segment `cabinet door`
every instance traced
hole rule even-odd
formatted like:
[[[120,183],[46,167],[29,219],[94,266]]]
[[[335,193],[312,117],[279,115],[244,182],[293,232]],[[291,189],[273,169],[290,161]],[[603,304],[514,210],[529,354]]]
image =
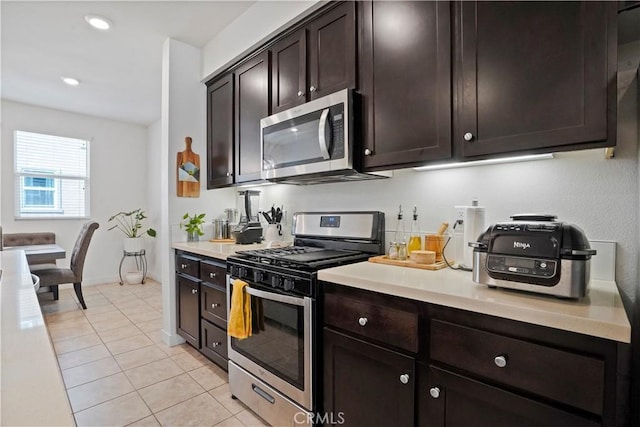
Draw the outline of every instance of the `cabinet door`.
[[[221,187],[233,184],[234,180],[233,168],[234,164],[233,148],[233,94],[233,74],[228,74],[207,86],[207,189]]]
[[[272,62],[271,66],[272,84],[272,114],[274,114],[301,104],[306,101],[306,57],[307,53],[306,44],[306,29],[303,28],[278,42],[271,47],[271,54]]]
[[[344,426],[414,426],[414,359],[403,355],[324,328],[324,395],[325,411],[333,416],[334,421],[344,419]]]
[[[445,159],[452,156],[451,125],[451,44],[450,6],[449,2],[391,1],[362,2],[362,39],[360,67],[364,130],[364,166],[369,170],[414,166],[430,160]]]
[[[615,145],[616,78],[615,15],[616,2],[583,1],[585,2],[479,2],[460,2],[460,15],[461,35],[459,41],[458,122],[454,136],[457,144],[461,144],[463,157],[567,146],[575,144],[600,142],[602,146]]]
[[[184,338],[187,342],[196,348],[199,348],[199,334],[200,326],[199,303],[199,282],[191,280],[178,274],[176,277],[177,287],[177,324],[178,334]]]
[[[519,427],[578,426],[584,427],[601,425],[593,419],[585,418],[468,378],[434,367],[420,364],[418,394],[418,425],[422,427],[469,427]]]
[[[260,120],[270,114],[270,81],[269,52],[265,51],[241,65],[235,72],[236,91],[235,102],[236,137],[235,142],[235,183],[260,180],[261,164]]]
[[[308,86],[309,99],[315,99],[327,95],[345,88],[356,88],[356,47],[355,2],[349,1],[341,4],[309,23],[308,27],[309,33],[309,52],[308,56],[309,72]]]

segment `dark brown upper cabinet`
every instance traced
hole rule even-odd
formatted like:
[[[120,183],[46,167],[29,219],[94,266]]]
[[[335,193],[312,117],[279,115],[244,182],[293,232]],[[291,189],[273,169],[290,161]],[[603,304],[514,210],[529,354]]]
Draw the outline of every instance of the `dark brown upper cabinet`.
[[[344,2],[332,8],[293,33],[278,41],[269,48],[272,53],[272,83],[273,87],[272,112],[276,113],[317,98],[327,95],[345,88],[356,88],[356,27],[355,14],[356,2]]]
[[[451,135],[452,124],[451,89],[451,7],[448,2],[385,1],[361,2],[361,51],[359,67],[361,83],[364,142],[363,147],[364,163],[366,170],[394,169],[422,164],[429,161],[450,158],[452,154]]]
[[[306,102],[306,89],[307,85],[306,80],[306,29],[303,28],[274,44],[270,49],[272,53],[272,111],[275,113],[288,109]]]
[[[269,50],[263,52],[243,63],[235,71],[235,182],[238,183],[261,180],[261,165],[260,120],[270,115],[270,81]]]
[[[233,74],[227,74],[207,85],[207,189],[222,187],[234,184],[234,159],[233,152],[234,132],[233,83]]]
[[[458,11],[457,52],[457,122],[454,132],[455,144],[461,146],[461,157],[484,156],[498,153],[594,147],[615,145],[616,83],[616,2],[496,2],[460,2]]]

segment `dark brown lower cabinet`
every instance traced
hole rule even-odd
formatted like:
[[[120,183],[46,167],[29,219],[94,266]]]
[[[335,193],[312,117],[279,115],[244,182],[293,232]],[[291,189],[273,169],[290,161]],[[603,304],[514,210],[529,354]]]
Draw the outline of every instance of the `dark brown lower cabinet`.
[[[414,416],[415,359],[397,352],[353,338],[325,327],[324,335],[324,408],[334,421],[344,421],[344,426],[379,426],[383,427],[394,426],[414,426]]]
[[[227,331],[203,319],[201,323],[201,346],[200,351],[206,356],[224,368],[228,370]]]
[[[176,277],[177,291],[177,326],[178,334],[184,338],[187,342],[196,348],[199,348],[200,335],[199,296],[199,282],[178,274]]]
[[[177,332],[191,345],[214,362],[226,370],[228,369],[227,341],[226,265],[225,261],[211,258],[196,254],[180,251],[176,251],[177,321]]]
[[[417,397],[418,403],[418,425],[422,427],[469,427],[547,427],[551,426],[576,427],[586,427],[602,425],[595,420],[568,412],[456,373],[419,363],[419,381]],[[574,392],[579,394],[581,389]]]

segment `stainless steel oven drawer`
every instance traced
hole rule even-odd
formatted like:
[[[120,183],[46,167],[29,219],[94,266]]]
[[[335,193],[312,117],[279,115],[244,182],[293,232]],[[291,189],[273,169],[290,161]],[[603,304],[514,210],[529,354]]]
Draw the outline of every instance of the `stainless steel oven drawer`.
[[[274,426],[297,426],[312,425],[307,421],[312,419],[312,414],[296,404],[265,383],[259,380],[252,375],[236,365],[233,361],[229,361],[229,387],[232,395],[236,397],[257,414],[270,424]]]

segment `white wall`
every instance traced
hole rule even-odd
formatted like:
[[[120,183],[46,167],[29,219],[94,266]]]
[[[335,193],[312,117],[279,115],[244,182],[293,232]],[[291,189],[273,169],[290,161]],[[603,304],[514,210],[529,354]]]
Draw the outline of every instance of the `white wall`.
[[[159,120],[147,127],[147,212],[150,224],[161,225],[161,199],[162,189],[160,185],[162,168],[160,168],[161,160],[161,121]],[[148,266],[148,272],[149,276],[159,281],[161,280],[161,274],[160,265],[156,255],[160,249],[160,239],[147,240]]]
[[[289,26],[289,24],[298,21],[301,17],[309,14],[327,2],[315,0],[309,1],[298,1],[259,1],[247,10],[203,47],[202,75],[204,82],[217,71],[242,56],[247,50],[271,37]]]
[[[90,140],[90,194],[91,218],[99,222],[101,227],[95,232],[85,263],[83,284],[92,284],[118,281],[118,267],[122,254],[122,234],[114,230],[107,233],[110,224],[106,223],[110,216],[121,210],[146,209],[147,167],[147,131],[143,126],[33,106],[2,100],[2,129],[1,154],[2,168],[1,210],[3,233],[22,232],[50,231],[56,233],[56,241],[67,250],[67,259],[58,261],[60,266],[68,266],[72,247],[85,220],[14,220],[13,131],[19,130],[86,139]],[[148,221],[146,226],[154,226]]]

